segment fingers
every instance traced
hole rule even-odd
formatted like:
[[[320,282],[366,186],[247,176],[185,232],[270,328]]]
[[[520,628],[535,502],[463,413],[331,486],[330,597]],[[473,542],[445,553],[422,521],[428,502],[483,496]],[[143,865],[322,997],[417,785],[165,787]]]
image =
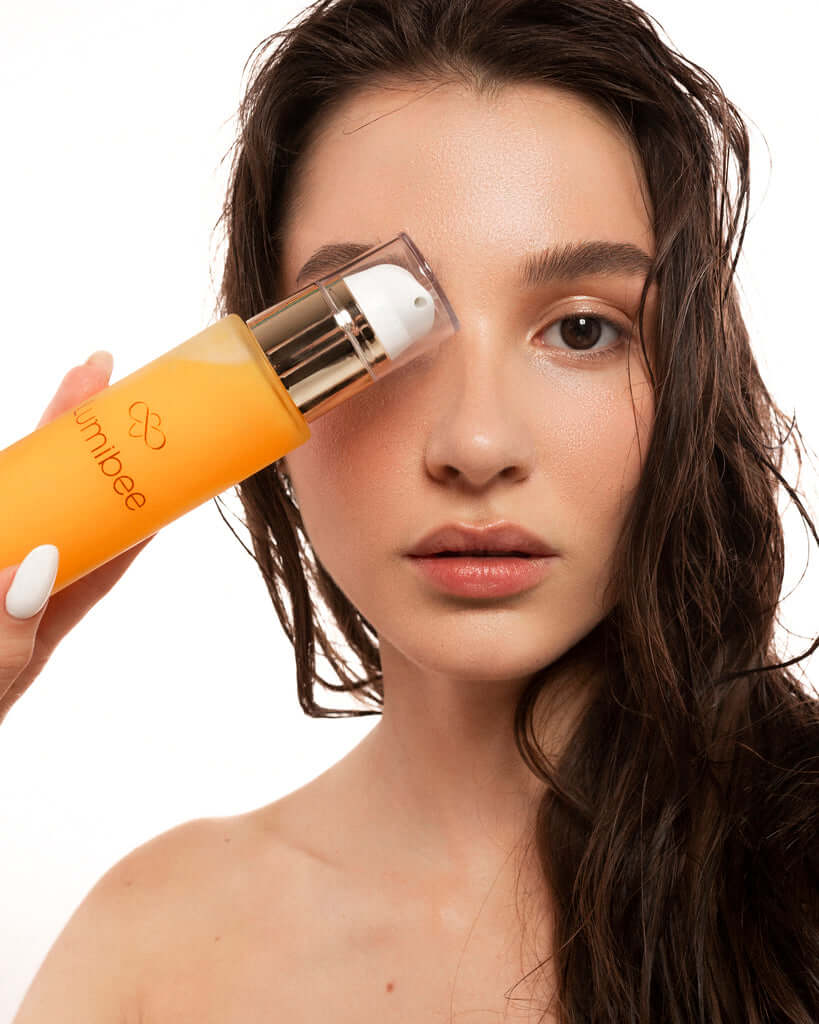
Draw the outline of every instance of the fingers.
[[[59,553],[55,546],[47,544],[32,549],[17,567],[6,568],[0,571],[0,593],[3,597],[0,613],[0,698],[4,695],[29,664],[35,646],[37,629],[44,613],[58,571]]]
[[[50,422],[66,411],[80,404],[91,395],[96,393],[107,385],[113,368],[113,356],[104,349],[94,353],[82,366],[74,367],[66,374],[57,391],[37,424],[38,428]]]
[[[59,551],[54,544],[44,543],[28,552],[19,565],[0,569],[0,721],[41,670],[61,638],[113,584],[129,563],[123,560],[120,567],[115,564],[105,573],[92,574],[68,593],[67,588],[56,596],[55,602],[49,602],[59,568]],[[36,426],[42,427],[106,387],[113,367],[113,356],[105,351],[95,352],[82,366],[70,369]]]

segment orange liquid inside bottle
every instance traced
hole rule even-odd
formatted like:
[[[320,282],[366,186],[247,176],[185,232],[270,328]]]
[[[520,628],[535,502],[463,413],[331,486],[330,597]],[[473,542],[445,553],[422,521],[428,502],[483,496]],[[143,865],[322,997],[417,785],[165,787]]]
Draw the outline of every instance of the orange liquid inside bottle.
[[[310,428],[266,358],[254,335],[241,318],[232,314],[0,452],[0,506],[4,511],[0,542],[0,566],[13,565],[40,543],[54,543],[61,553],[53,594],[121,552],[158,531],[161,527],[280,458],[310,437]]]

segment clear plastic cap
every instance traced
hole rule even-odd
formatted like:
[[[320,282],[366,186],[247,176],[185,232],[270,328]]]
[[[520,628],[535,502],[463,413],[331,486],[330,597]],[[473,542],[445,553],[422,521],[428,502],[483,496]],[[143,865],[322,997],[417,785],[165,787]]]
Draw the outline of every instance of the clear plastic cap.
[[[405,232],[400,232],[395,238],[368,251],[354,260],[315,282],[317,286],[330,292],[335,304],[344,307],[344,298],[333,290],[340,280],[346,285],[389,357],[390,371],[422,354],[435,349],[459,329],[460,323],[455,312],[423,255]]]

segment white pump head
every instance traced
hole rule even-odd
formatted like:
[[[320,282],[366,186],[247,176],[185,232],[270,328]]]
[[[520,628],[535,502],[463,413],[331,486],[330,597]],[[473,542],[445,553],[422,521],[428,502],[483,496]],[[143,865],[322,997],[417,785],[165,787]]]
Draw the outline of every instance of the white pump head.
[[[415,341],[427,335],[432,328],[435,317],[435,304],[432,296],[407,269],[393,264],[382,263],[371,266],[364,270],[345,276],[343,280],[390,358],[394,360]]]

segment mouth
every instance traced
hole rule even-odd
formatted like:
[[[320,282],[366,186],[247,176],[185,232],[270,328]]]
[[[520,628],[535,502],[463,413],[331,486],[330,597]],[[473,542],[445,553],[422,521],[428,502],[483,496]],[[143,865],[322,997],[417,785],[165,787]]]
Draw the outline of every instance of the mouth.
[[[413,556],[415,557],[438,558],[525,558],[530,559],[536,556],[527,553],[516,551],[495,551],[491,552],[481,551],[454,551],[452,552],[440,552],[433,554],[422,556]]]

